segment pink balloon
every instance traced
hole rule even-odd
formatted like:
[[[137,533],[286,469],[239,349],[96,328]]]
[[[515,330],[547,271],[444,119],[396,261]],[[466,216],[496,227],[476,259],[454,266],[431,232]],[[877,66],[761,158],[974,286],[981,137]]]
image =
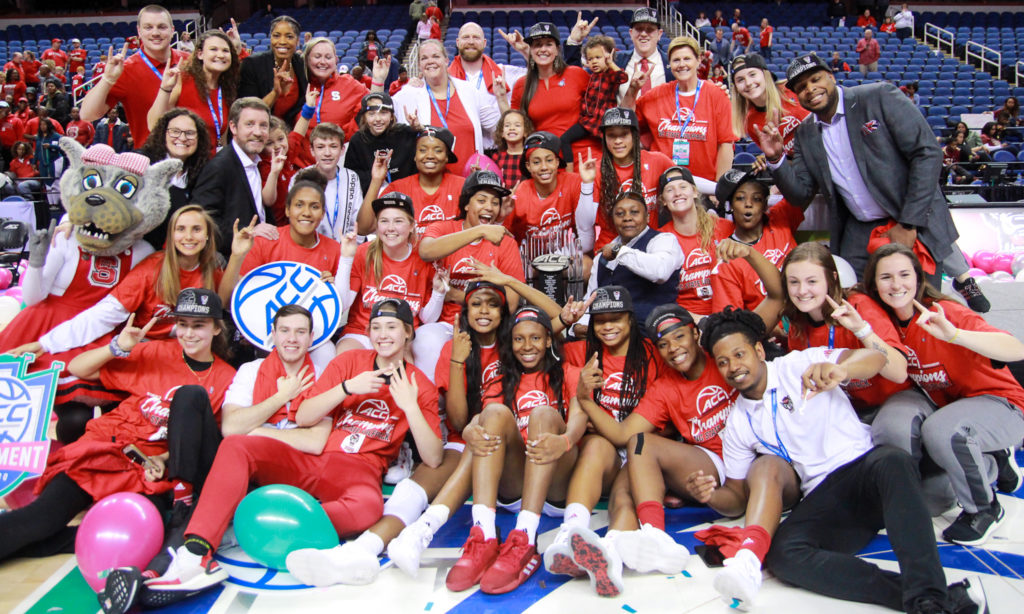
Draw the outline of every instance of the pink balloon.
[[[478,152],[474,152],[466,162],[463,168],[463,175],[467,177],[476,170],[490,170],[502,177],[500,169],[492,159]]]
[[[971,267],[967,272],[972,278],[986,277],[987,273],[982,269],[975,267]]]
[[[986,273],[991,273],[995,270],[994,263],[996,257],[996,253],[990,250],[980,250],[975,252],[972,260],[975,267],[981,269]]]
[[[13,277],[11,270],[4,268],[0,268],[0,289],[5,289],[9,287]]]
[[[133,566],[144,568],[158,552],[162,544],[164,536],[162,519],[155,506],[143,496],[135,493],[121,492],[106,497],[93,506],[85,516],[77,532],[75,550],[79,568],[88,584],[98,592],[104,588],[105,578],[100,577],[103,571],[118,567]]]
[[[1014,258],[1014,254],[1009,252],[999,252],[994,259],[993,264],[995,271],[1001,271],[1012,274],[1012,266]]]
[[[19,303],[23,303],[23,290],[21,286],[17,286],[10,288],[8,288],[4,294],[4,296],[9,296],[16,299]]]

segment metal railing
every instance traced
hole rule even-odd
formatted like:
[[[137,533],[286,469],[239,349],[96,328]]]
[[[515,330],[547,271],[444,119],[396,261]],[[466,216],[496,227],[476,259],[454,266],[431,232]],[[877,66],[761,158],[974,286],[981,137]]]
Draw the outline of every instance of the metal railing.
[[[972,41],[968,41],[965,46],[964,62],[970,64],[971,59],[978,60],[980,70],[986,70],[986,64],[991,65],[995,68],[995,75],[997,79],[1001,79],[1002,65],[1002,56],[1001,52],[977,42]],[[996,57],[995,61],[989,58],[994,55]]]
[[[1015,87],[1021,87],[1024,82],[1024,61],[1015,61],[1014,71]]]
[[[925,23],[923,41],[930,46],[936,49],[946,53],[951,57],[955,57],[955,35],[952,31],[942,28],[931,23]]]
[[[410,78],[419,77],[419,58],[418,56],[420,44],[419,40],[415,40],[410,46],[407,52],[407,58],[405,64],[407,72]]]

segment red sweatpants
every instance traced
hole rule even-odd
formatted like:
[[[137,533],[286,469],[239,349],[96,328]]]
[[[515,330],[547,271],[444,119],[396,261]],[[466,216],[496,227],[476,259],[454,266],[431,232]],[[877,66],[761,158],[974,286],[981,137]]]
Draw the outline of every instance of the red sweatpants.
[[[199,535],[217,549],[239,503],[246,496],[251,479],[260,485],[286,484],[301,488],[319,500],[341,538],[362,532],[382,517],[383,503],[380,470],[359,456],[342,452],[327,452],[318,456],[303,453],[280,441],[260,436],[233,435],[226,438],[221,443],[201,496],[185,533]]]

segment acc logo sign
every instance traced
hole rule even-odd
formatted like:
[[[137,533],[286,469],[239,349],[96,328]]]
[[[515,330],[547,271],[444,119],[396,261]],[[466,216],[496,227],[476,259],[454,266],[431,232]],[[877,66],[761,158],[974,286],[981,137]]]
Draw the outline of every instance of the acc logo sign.
[[[535,408],[547,406],[551,405],[551,401],[543,391],[537,390],[531,390],[517,399],[518,411],[531,410]]]
[[[717,407],[723,404],[728,404],[730,400],[727,392],[721,386],[707,386],[701,390],[697,398],[697,407],[699,415],[703,416]]]
[[[251,271],[237,284],[231,299],[232,313],[240,333],[250,342],[267,351],[273,350],[270,338],[273,317],[282,306],[296,304],[307,308],[313,316],[313,348],[327,342],[339,326],[342,311],[341,300],[333,285],[322,281],[318,270],[311,266],[295,262],[280,261],[266,264]]]
[[[685,265],[688,269],[700,266],[706,266],[712,264],[712,259],[710,255],[701,248],[696,248],[687,255]]]
[[[387,421],[390,417],[390,409],[387,403],[379,399],[367,399],[358,406],[355,413],[363,417],[381,421]]]
[[[484,370],[481,379],[484,385],[485,385],[499,378],[501,366],[500,361],[496,360],[487,365]]]
[[[407,282],[400,276],[392,274],[385,276],[380,285],[379,291],[393,293],[404,297],[407,293]]]
[[[422,209],[419,216],[419,223],[424,224],[428,222],[445,220],[445,214],[441,207],[433,204]]]
[[[47,431],[54,402],[58,376],[65,366],[62,362],[56,361],[46,370],[26,375],[27,366],[34,360],[34,354],[26,354],[17,358],[7,355],[0,356],[0,497],[15,489],[24,479],[43,474],[50,446]]]

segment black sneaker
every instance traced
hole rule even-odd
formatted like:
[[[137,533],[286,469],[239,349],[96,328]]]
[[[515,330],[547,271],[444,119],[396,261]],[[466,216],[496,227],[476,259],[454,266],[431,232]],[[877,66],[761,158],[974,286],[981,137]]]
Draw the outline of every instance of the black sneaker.
[[[1004,493],[1009,494],[1016,491],[1020,488],[1022,480],[1021,470],[1016,460],[1013,448],[1007,448],[1009,449],[992,452],[990,453],[995,460],[997,468],[996,486],[998,491]]]
[[[955,614],[952,610],[945,606],[938,600],[931,598],[918,598],[908,611],[908,614]]]
[[[143,575],[137,567],[126,567],[111,570],[106,579],[104,588],[97,596],[99,603],[105,614],[123,614],[134,606],[140,589],[143,585]]]
[[[962,545],[970,545],[975,546],[983,544],[992,534],[1004,518],[1004,510],[995,497],[988,508],[981,509],[975,513],[964,511],[958,517],[943,533],[943,537],[946,541]]]
[[[979,576],[971,576],[959,582],[950,585],[947,590],[949,601],[953,607],[953,614],[988,614],[987,597]]]
[[[974,311],[978,313],[985,313],[989,311],[991,307],[990,303],[983,293],[973,277],[968,277],[964,282],[960,282],[953,278],[952,286],[965,300],[968,306]]]

